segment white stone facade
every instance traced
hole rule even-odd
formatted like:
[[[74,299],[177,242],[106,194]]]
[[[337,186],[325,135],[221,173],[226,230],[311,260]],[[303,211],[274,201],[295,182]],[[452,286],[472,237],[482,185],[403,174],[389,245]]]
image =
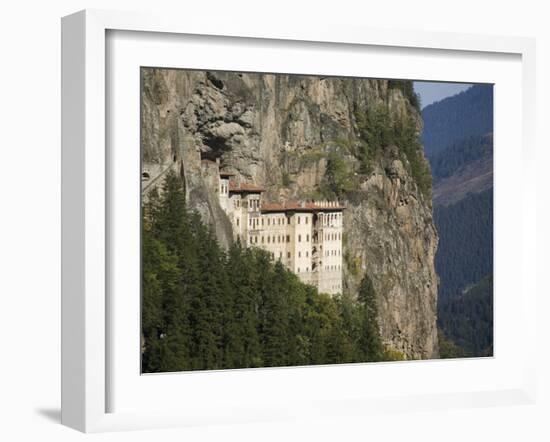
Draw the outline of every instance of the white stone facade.
[[[231,178],[232,174],[220,173],[219,188],[220,205],[225,211],[232,223],[234,235],[247,247],[259,247],[271,253],[272,259],[280,261],[304,282],[316,286],[320,292],[332,294],[342,293],[342,264],[343,206],[334,201],[267,203],[262,201],[263,188],[244,183],[236,184]]]

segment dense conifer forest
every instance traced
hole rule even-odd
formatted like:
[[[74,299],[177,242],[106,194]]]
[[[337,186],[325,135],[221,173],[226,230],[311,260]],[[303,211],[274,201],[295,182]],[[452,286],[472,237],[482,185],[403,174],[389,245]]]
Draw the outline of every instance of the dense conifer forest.
[[[422,136],[422,141],[426,154],[430,158],[438,152],[442,152],[458,140],[465,139],[471,136],[480,136],[493,132],[493,90],[492,85],[475,85],[465,91],[425,107],[422,112],[424,123],[424,130]]]
[[[167,178],[160,194],[153,192],[143,206],[142,229],[142,371],[146,373],[176,371],[344,363],[403,359],[403,354],[383,346],[380,336],[375,292],[368,276],[363,279],[357,300],[345,295],[334,297],[319,293],[315,287],[304,284],[279,262],[273,262],[267,253],[257,248],[244,248],[237,242],[227,252],[219,246],[210,228],[203,224],[199,215],[188,211],[181,179],[172,173]]]
[[[485,276],[492,273],[493,265],[493,193],[492,189],[478,194],[470,194],[465,198],[452,206],[437,206],[434,210],[434,217],[440,238],[436,260],[436,271],[440,277],[439,296],[440,301],[452,295],[458,294],[465,288],[474,284]]]
[[[485,356],[492,355],[493,323],[493,290],[492,283],[493,261],[493,188],[486,189],[487,183],[479,174],[477,182],[474,173],[487,174],[487,161],[492,161],[493,141],[493,85],[475,85],[465,91],[428,106],[422,110],[424,125],[422,141],[431,166],[432,176],[435,188],[447,178],[455,179],[456,189],[446,188],[447,192],[454,192],[451,205],[434,204],[434,220],[439,236],[439,244],[435,259],[436,271],[439,277],[438,298],[438,321],[440,354],[441,358],[454,357]],[[461,188],[461,179],[470,180],[481,187],[472,189],[474,193],[465,193]],[[474,166],[466,175],[460,175],[470,165]]]
[[[457,357],[492,356],[493,352],[493,275],[488,275],[464,293],[441,299],[438,311],[438,324],[444,336],[444,344],[441,348],[441,357]],[[448,343],[445,339],[455,343],[454,347]]]
[[[434,184],[445,178],[447,178],[458,172],[464,167],[480,159],[492,155],[493,145],[493,137],[491,133],[486,135],[473,135],[454,142],[445,150],[434,153],[430,159],[431,170]]]

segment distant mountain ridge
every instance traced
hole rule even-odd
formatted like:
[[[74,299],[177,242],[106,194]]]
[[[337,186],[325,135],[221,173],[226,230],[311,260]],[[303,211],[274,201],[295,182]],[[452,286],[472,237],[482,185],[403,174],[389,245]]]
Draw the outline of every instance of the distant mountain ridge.
[[[433,180],[433,200],[435,206],[448,205],[455,203],[466,197],[470,193],[479,193],[491,189],[493,185],[493,137],[491,133],[483,136],[472,136],[458,141],[443,151],[439,152],[432,157],[431,164]]]
[[[449,145],[445,150],[434,153],[431,157],[430,161],[434,183],[436,183],[458,172],[468,164],[487,157],[492,157],[493,145],[493,133],[479,135],[474,135],[464,138],[458,140]]]
[[[493,260],[493,85],[475,85],[466,91],[427,106],[423,111],[424,128],[422,138],[426,154],[430,162],[432,172],[434,221],[439,235],[439,243],[435,261],[439,279],[438,292],[438,325],[440,329],[440,344],[442,357],[492,356],[493,324],[493,289],[492,284]]]
[[[422,141],[426,154],[431,161],[433,155],[445,150],[459,140],[474,136],[482,136],[493,132],[493,85],[475,85],[465,91],[426,106],[422,111],[424,123],[424,130],[422,134]]]

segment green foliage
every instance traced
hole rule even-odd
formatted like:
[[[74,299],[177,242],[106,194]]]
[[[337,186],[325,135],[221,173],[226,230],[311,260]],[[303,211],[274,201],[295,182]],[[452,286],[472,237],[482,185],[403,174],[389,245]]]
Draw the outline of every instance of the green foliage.
[[[459,140],[472,136],[482,136],[489,133],[493,133],[493,84],[477,84],[465,91],[425,107],[422,111],[422,115],[424,122],[424,130],[422,134],[422,141],[426,154],[430,159],[434,154],[444,151],[451,145]]]
[[[380,361],[384,360],[384,350],[381,339],[378,321],[378,309],[376,299],[376,294],[370,278],[366,275],[363,279],[359,288],[358,299],[363,317],[362,324],[362,329],[360,339],[360,346],[365,355],[367,361]]]
[[[279,262],[273,262],[269,254],[258,248],[243,248],[237,241],[226,253],[218,244],[211,230],[201,222],[200,216],[187,210],[181,180],[174,174],[169,174],[160,196],[152,193],[143,208],[142,237],[142,333],[143,337],[142,370],[147,373],[192,370],[343,363],[400,359],[384,350],[380,338],[375,294],[369,277],[364,278],[358,301],[347,295],[332,297],[318,292],[315,287],[304,284]]]
[[[415,93],[414,89],[413,82],[409,80],[388,80],[388,88],[399,89],[408,100],[415,109],[420,110],[421,106],[420,96]]]
[[[384,349],[384,353],[383,360],[386,361],[401,361],[406,360],[405,354],[391,347],[386,346]]]
[[[464,350],[458,346],[452,341],[446,337],[442,330],[438,326],[438,333],[439,353],[441,359],[462,358],[466,356]]]
[[[483,158],[490,158],[493,150],[493,137],[491,133],[483,136],[471,136],[457,141],[450,145],[446,150],[432,154],[430,161],[433,177],[435,182],[448,177],[459,171],[466,166],[474,162]]]
[[[321,188],[323,195],[330,198],[335,197],[340,198],[350,194],[357,189],[357,180],[353,172],[349,167],[347,163],[339,152],[332,151],[327,154],[327,164],[325,176]]]
[[[386,105],[374,105],[367,108],[366,111],[356,110],[355,115],[360,138],[360,142],[356,156],[360,162],[360,171],[366,174],[370,173],[374,164],[382,158],[398,158],[404,161],[423,195],[431,201],[431,171],[428,163],[424,158],[422,145],[420,143],[415,121],[411,116],[395,117],[390,114]]]
[[[493,279],[492,274],[485,277],[474,286],[464,293],[443,299],[439,302],[438,311],[438,324],[446,338],[451,341],[462,351],[464,356],[492,356],[493,336]]]
[[[286,171],[285,170],[282,174],[282,185],[285,187],[289,187],[292,183],[292,179],[291,181],[290,174]]]
[[[439,295],[440,301],[460,293],[466,288],[476,283],[487,274],[492,273],[493,263],[493,189],[476,194],[470,194],[465,198],[450,206],[436,206],[434,210],[434,220],[439,236],[439,243],[435,261],[436,271],[440,278]]]

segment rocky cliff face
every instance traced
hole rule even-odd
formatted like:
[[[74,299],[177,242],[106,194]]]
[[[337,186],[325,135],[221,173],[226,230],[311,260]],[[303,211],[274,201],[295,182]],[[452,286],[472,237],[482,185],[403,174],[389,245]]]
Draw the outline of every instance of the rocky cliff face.
[[[431,197],[422,193],[411,173],[411,165],[391,144],[371,160],[367,170],[362,166],[357,150],[360,140],[358,117],[370,109],[384,109],[396,122],[405,118],[414,121],[418,131],[421,127],[420,115],[401,91],[382,80],[329,78],[306,76],[272,75],[145,69],[142,78],[142,132],[141,136],[145,193],[161,181],[166,170],[175,169],[184,176],[189,204],[214,226],[220,242],[227,246],[231,240],[231,225],[217,202],[217,158],[223,168],[236,174],[237,179],[265,186],[268,200],[304,199],[337,195],[347,206],[344,217],[344,288],[354,294],[363,276],[368,273],[376,290],[379,302],[381,334],[385,343],[402,352],[410,359],[437,357],[438,352],[436,322],[437,277],[434,268],[434,256],[438,241],[432,218]],[[330,177],[337,173],[341,186],[337,189],[331,188]]]

